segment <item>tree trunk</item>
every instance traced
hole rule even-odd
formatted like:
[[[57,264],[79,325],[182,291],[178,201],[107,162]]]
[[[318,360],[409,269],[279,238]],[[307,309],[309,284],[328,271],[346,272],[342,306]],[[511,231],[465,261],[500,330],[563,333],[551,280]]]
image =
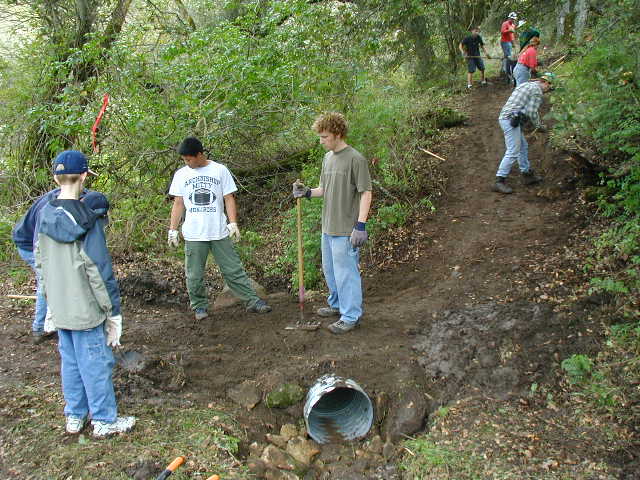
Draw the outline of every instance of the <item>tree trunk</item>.
[[[177,6],[180,13],[181,18],[186,22],[194,32],[197,28],[195,21],[182,1],[183,0],[174,0]]]
[[[413,42],[416,59],[416,76],[420,79],[426,79],[433,66],[435,59],[435,53],[432,45],[430,41],[430,35],[427,29],[427,22],[425,17],[420,16],[410,19],[407,23],[407,32]]]
[[[556,42],[560,42],[563,38],[565,33],[565,23],[567,15],[570,13],[571,7],[571,0],[563,0],[558,11],[557,21],[556,28]]]
[[[589,8],[589,0],[577,0],[575,6],[575,10],[576,14],[573,34],[576,44],[581,44],[583,39],[584,30],[588,18]]]

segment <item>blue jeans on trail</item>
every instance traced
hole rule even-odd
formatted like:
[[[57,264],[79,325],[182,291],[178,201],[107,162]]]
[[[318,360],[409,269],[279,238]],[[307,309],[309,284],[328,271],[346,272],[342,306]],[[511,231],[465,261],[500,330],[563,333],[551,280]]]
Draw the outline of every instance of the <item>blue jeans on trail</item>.
[[[325,278],[329,290],[328,305],[332,308],[340,309],[341,318],[343,322],[352,324],[358,322],[363,313],[362,304],[362,287],[359,269],[359,249],[351,245],[350,236],[335,236],[322,234],[321,244],[322,256],[322,265]]]
[[[502,71],[506,73],[507,73],[507,64],[506,59],[511,57],[512,51],[512,46],[513,46],[511,42],[501,42],[500,44],[502,48],[503,52]]]
[[[530,80],[531,76],[530,69],[524,65],[519,62],[514,68],[513,73],[516,83],[516,87]]]
[[[117,408],[112,379],[112,371],[114,364],[114,359],[111,348],[107,346],[103,323],[93,328],[85,330],[74,330],[58,329],[58,345],[61,358],[61,372],[63,393],[65,400],[64,415],[69,416],[84,417],[91,413],[92,420],[110,423],[115,422],[117,415]]]
[[[516,127],[512,127],[509,119],[499,119],[499,123],[504,133],[506,150],[503,158],[498,168],[496,176],[507,178],[509,174],[512,166],[517,160],[521,172],[528,172],[530,168],[528,157],[528,144],[523,134],[521,126]]]
[[[40,279],[36,272],[36,298],[34,319],[32,325],[32,330],[35,332],[44,332],[44,325],[47,309],[47,305]],[[21,258],[32,268],[35,274],[35,261],[34,252],[18,248],[18,252]]]

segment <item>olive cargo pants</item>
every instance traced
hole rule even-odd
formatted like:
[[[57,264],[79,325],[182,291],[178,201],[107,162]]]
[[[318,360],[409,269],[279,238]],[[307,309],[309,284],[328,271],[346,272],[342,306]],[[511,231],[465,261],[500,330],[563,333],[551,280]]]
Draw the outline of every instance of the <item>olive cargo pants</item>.
[[[185,241],[185,267],[187,288],[190,300],[190,305],[193,310],[201,308],[208,310],[208,296],[204,282],[204,275],[207,258],[210,250],[222,274],[224,280],[234,294],[244,302],[246,307],[252,307],[259,299],[251,284],[233,244],[229,237],[220,240],[202,241]]]

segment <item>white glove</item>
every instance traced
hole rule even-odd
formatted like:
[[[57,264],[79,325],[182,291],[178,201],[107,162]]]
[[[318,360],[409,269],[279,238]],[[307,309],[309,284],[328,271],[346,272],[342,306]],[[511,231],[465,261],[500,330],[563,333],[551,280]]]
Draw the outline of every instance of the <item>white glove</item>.
[[[54,324],[51,310],[47,307],[47,310],[45,318],[44,327],[44,333],[48,333],[52,332],[56,330],[55,324]]]
[[[171,230],[171,228],[168,232],[168,244],[169,246],[177,248],[178,247],[180,242],[179,239],[179,234],[178,230]]]
[[[230,236],[233,242],[236,243],[240,241],[241,236],[237,223],[230,223],[226,226],[230,233]]]
[[[113,347],[120,346],[120,339],[122,332],[122,315],[115,315],[107,318],[105,327],[105,331],[107,339],[107,345]]]

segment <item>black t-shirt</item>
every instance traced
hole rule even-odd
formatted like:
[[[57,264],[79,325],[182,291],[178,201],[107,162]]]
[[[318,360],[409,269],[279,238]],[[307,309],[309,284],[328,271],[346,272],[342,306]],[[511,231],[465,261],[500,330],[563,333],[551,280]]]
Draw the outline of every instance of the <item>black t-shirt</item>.
[[[474,37],[473,35],[469,35],[463,39],[461,43],[465,46],[467,54],[470,56],[480,56],[480,46],[484,46],[484,43],[480,35]]]

